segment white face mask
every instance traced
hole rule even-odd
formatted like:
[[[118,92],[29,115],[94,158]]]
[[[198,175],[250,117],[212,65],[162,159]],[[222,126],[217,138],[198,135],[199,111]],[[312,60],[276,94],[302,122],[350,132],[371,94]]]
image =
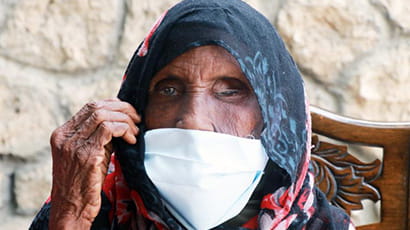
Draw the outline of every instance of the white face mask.
[[[148,131],[145,135],[146,150],[145,155],[145,165],[147,174],[159,191],[167,208],[186,228],[202,230],[213,228],[237,215],[245,206],[261,178],[268,159],[260,140],[248,139],[219,133],[195,130],[177,129],[159,129]]]

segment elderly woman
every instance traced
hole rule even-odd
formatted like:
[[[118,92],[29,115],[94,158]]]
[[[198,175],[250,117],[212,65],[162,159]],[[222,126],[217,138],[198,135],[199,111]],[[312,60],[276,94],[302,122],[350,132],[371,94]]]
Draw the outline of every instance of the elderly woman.
[[[309,171],[310,149],[310,118],[302,80],[296,66],[275,30],[263,16],[240,0],[187,0],[175,6],[162,16],[139,47],[129,64],[117,99],[106,100],[87,104],[70,120],[54,132],[51,138],[53,162],[53,182],[51,196],[33,222],[30,229],[259,229],[353,229],[349,217],[340,210],[329,205],[322,193],[314,186],[312,175]]]

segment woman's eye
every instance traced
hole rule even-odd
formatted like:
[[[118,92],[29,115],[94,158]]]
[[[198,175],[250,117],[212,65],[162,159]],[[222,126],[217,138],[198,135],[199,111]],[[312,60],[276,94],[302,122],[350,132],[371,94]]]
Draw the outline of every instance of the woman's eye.
[[[162,88],[159,92],[161,94],[165,96],[175,96],[177,95],[177,91],[176,88],[172,87],[166,87]]]
[[[239,102],[243,99],[248,95],[250,91],[248,86],[242,81],[236,78],[230,77],[224,77],[222,78],[217,80],[213,86],[213,91],[215,96],[219,98],[228,102]]]
[[[226,97],[235,96],[239,94],[240,92],[240,90],[234,89],[227,89],[229,90],[219,91],[221,92],[216,92],[217,95],[222,97]]]
[[[178,96],[184,91],[184,87],[182,82],[180,80],[170,77],[169,77],[156,82],[151,92],[158,96],[169,97]]]

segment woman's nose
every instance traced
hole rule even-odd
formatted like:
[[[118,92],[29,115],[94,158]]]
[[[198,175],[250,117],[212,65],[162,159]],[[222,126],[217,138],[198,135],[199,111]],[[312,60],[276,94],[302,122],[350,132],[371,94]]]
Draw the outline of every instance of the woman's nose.
[[[208,102],[205,95],[200,96],[190,96],[184,100],[184,104],[181,107],[180,113],[176,122],[176,128],[189,129],[199,130],[206,131],[215,131],[215,127],[213,123],[211,118],[214,111],[213,107]]]

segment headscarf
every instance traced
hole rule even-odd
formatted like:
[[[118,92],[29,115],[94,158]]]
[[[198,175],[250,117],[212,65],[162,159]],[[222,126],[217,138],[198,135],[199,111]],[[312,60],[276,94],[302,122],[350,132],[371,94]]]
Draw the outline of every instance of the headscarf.
[[[267,19],[241,0],[185,0],[164,13],[156,23],[135,52],[126,70],[118,97],[134,106],[139,114],[143,114],[147,104],[148,87],[152,77],[162,68],[184,52],[195,47],[207,45],[217,45],[227,50],[237,61],[252,87],[259,103],[264,125],[261,141],[270,160],[276,166],[283,170],[287,181],[277,189],[263,195],[259,214],[237,229],[348,229],[352,227],[349,217],[340,210],[330,205],[320,191],[314,187],[313,175],[309,172],[311,129],[310,114],[302,79],[294,61],[287,51],[281,38]],[[103,201],[102,210],[92,225],[94,229],[149,229],[170,229],[174,230],[185,229],[166,209],[156,188],[147,175],[144,165],[144,134],[146,130],[143,120],[139,126],[140,131],[137,144],[131,145],[119,138],[114,139],[115,156],[113,156],[103,190]],[[223,224],[214,229],[229,229]]]

